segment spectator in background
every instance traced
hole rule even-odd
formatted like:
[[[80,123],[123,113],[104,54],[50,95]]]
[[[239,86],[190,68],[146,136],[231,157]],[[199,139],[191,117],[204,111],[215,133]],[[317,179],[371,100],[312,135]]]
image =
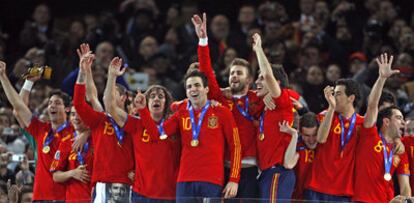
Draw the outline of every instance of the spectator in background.
[[[326,77],[326,81],[328,84],[329,85],[334,85],[335,81],[341,78],[342,77],[342,73],[341,68],[338,64],[330,64],[327,69],[325,77]]]
[[[308,105],[309,110],[313,112],[320,112],[328,107],[326,102],[322,102],[324,97],[323,92],[323,90],[325,86],[324,74],[320,66],[311,66],[308,71],[306,76],[306,80],[302,85],[303,92],[303,96],[306,101]]]
[[[23,29],[20,34],[20,40],[21,50],[24,51],[32,47],[36,47],[41,48],[50,40],[51,36],[52,29],[50,26],[51,16],[49,6],[45,4],[38,4],[34,10],[32,17],[33,21],[26,22]]]
[[[224,54],[225,49],[229,46],[229,38],[230,26],[228,18],[224,15],[215,15],[211,21],[210,28],[211,34],[209,40],[209,44],[210,44],[212,63],[217,62],[219,58],[223,56]]]

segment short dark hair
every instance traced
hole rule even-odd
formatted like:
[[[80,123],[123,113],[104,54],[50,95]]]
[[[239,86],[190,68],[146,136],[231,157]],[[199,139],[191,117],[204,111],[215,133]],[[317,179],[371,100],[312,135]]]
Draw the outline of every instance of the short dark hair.
[[[280,84],[281,88],[285,88],[289,86],[289,82],[287,73],[286,73],[282,64],[271,64],[271,69],[272,67],[273,74],[276,79],[276,80],[280,81]]]
[[[340,85],[345,86],[345,93],[348,97],[352,95],[356,96],[355,97],[355,99],[353,103],[353,106],[356,107],[358,106],[358,103],[360,99],[360,90],[359,86],[357,82],[351,79],[339,79],[335,82],[335,86],[336,86]]]
[[[125,87],[122,85],[117,83],[116,85],[116,89],[119,93],[121,96],[128,96],[126,87]]]
[[[249,62],[247,60],[240,58],[236,58],[231,62],[230,67],[231,67],[236,65],[241,66],[245,68],[246,68],[248,75],[248,77],[253,77],[253,71],[251,67]]]
[[[199,77],[203,80],[202,81],[204,87],[208,87],[208,80],[204,73],[198,71],[195,71],[191,72],[185,75],[184,80],[184,88],[186,89],[187,80],[192,77]]]
[[[384,89],[380,97],[379,102],[379,106],[381,106],[384,102],[388,102],[389,103],[394,104],[396,103],[394,95],[389,91],[385,90]]]
[[[308,128],[317,127],[319,125],[318,121],[316,117],[316,114],[312,112],[308,112],[306,113],[300,117],[299,124],[299,126],[300,128],[304,127]]]
[[[145,94],[147,103],[148,104],[150,94],[155,91],[161,90],[165,95],[165,103],[163,113],[163,117],[165,118],[172,113],[169,107],[170,107],[171,103],[173,102],[173,98],[171,94],[164,86],[158,85],[151,85],[146,91],[144,94]]]
[[[387,107],[379,111],[378,114],[376,125],[379,130],[383,125],[383,119],[385,118],[389,118],[389,119],[391,118],[393,114],[393,110],[396,109],[394,110],[399,110],[400,112],[400,110],[397,106],[394,105]]]
[[[60,90],[52,90],[50,93],[48,99],[49,97],[49,101],[52,96],[57,96],[62,99],[65,107],[70,107],[71,105],[71,99],[69,95],[64,92],[63,92]]]

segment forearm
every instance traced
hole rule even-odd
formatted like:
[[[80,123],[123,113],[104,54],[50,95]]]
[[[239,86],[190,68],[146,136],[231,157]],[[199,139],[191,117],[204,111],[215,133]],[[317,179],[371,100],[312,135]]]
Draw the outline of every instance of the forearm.
[[[29,105],[29,98],[30,94],[33,84],[33,82],[29,80],[25,80],[24,84],[19,93],[19,95],[22,99],[24,104],[27,106]]]
[[[72,173],[73,171],[71,170],[69,171],[64,171],[66,172],[61,171],[57,171],[53,173],[53,178],[54,182],[61,183],[63,183],[67,181],[72,178]]]
[[[100,112],[104,111],[104,110],[100,102],[99,103],[98,95],[97,91],[96,86],[93,79],[92,70],[91,72],[90,70],[86,72],[86,97],[87,99],[91,104],[94,110]]]
[[[208,98],[210,99],[214,99],[219,101],[219,98],[222,98],[223,95],[220,88],[213,70],[211,63],[210,51],[207,42],[204,43],[200,42],[197,50],[199,61],[199,68],[200,72],[204,73],[206,76],[209,82],[208,84],[209,88]]]
[[[292,137],[288,147],[285,153],[284,160],[284,164],[285,168],[292,169],[296,164],[297,160],[295,160],[296,151],[297,141],[298,135],[296,131],[293,135],[292,133]]]
[[[378,111],[378,106],[380,98],[386,79],[384,78],[379,77],[375,83],[368,98],[368,104],[367,109],[364,120],[364,127],[368,128],[373,126],[376,123]]]
[[[318,143],[325,143],[328,137],[332,122],[334,115],[334,109],[330,107],[329,107],[327,112],[325,116],[318,129],[317,135],[317,139]]]
[[[6,75],[1,75],[0,77],[0,81],[2,85],[3,89],[9,102],[10,102],[14,109],[16,113],[20,116],[21,120],[23,123],[20,124],[25,127],[29,125],[32,115],[31,111],[29,109],[12,85],[10,81]]]
[[[400,189],[400,193],[401,195],[410,197],[412,193],[411,190],[411,188],[409,184],[409,176],[407,175],[398,175],[398,180]]]
[[[256,49],[256,54],[260,70],[268,86],[271,96],[275,98],[279,97],[281,93],[281,90],[279,84],[273,74],[272,68],[262,48],[258,49]]]

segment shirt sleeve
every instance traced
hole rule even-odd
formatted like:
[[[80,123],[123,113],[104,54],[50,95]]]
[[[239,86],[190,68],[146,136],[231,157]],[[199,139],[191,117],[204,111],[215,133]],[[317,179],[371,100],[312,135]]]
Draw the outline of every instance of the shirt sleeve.
[[[41,121],[36,117],[32,117],[30,124],[24,129],[37,140],[38,136],[42,136],[43,135],[42,132],[51,124],[45,123]]]
[[[238,183],[240,179],[241,161],[241,147],[239,135],[237,126],[231,112],[227,109],[223,107],[223,113],[221,118],[222,120],[221,125],[223,125],[223,130],[227,144],[227,149],[231,150],[230,151],[231,168],[230,179],[229,181]]]
[[[73,104],[82,121],[89,127],[92,129],[99,125],[103,118],[102,113],[95,111],[91,106],[87,104],[85,100],[86,96],[86,89],[85,85],[77,84],[76,83],[74,93]]]
[[[289,108],[293,109],[293,105],[291,100],[290,100],[288,91],[286,89],[282,89],[281,91],[281,95],[279,97],[275,98],[273,98],[274,102],[275,102],[276,108]]]
[[[55,154],[52,162],[50,168],[50,172],[63,171],[67,171],[68,162],[71,150],[70,142],[68,141],[63,141],[65,142],[61,142],[58,149]]]
[[[397,174],[400,175],[410,175],[410,171],[408,159],[407,153],[403,153],[405,154],[399,155],[399,156],[401,160],[399,164],[398,165],[397,170]]]
[[[222,103],[226,103],[226,100],[220,88],[215,75],[211,64],[210,51],[208,45],[204,46],[199,45],[198,48],[198,56],[200,65],[199,68],[200,72],[204,73],[206,76],[208,80],[208,88],[209,86],[208,98],[211,99],[216,100]]]

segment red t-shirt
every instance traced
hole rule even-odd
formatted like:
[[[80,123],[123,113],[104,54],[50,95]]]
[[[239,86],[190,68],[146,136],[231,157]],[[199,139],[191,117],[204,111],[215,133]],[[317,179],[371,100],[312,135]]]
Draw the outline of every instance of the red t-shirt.
[[[384,178],[385,171],[383,149],[383,143],[376,127],[375,126],[370,128],[361,128],[358,145],[356,149],[356,159],[354,196],[353,196],[351,201],[372,203],[385,202],[389,202],[394,196],[394,192],[393,181],[386,181]],[[406,152],[402,155],[393,155],[391,170],[391,175],[397,170],[397,174],[410,174]],[[387,144],[387,152],[389,155],[389,150],[393,148],[391,144]]]
[[[230,181],[238,183],[240,178],[241,150],[238,131],[231,113],[227,108],[221,106],[215,107],[210,106],[206,112],[202,123],[198,139],[199,143],[197,147],[192,147],[190,143],[192,139],[192,127],[188,109],[181,108],[163,124],[166,135],[172,135],[180,133],[182,151],[181,149],[180,165],[178,177],[178,182],[189,182],[196,181],[213,183],[222,186],[224,183],[224,163],[225,149],[230,151],[230,158],[231,166]],[[143,122],[147,129],[157,129],[154,122]],[[144,121],[152,120],[148,114],[139,112]],[[201,110],[194,110],[196,124]]]
[[[129,133],[133,137],[135,161],[135,179],[132,190],[146,197],[156,199],[168,199],[170,200],[175,199],[176,189],[176,184],[178,172],[180,153],[180,140],[175,136],[171,136],[166,140],[152,139],[147,130],[143,129],[141,120],[133,116],[129,116],[124,128],[125,131]]]
[[[199,67],[201,72],[202,72],[207,76],[209,83],[209,89],[208,98],[219,102],[225,107],[229,108],[233,115],[237,125],[239,132],[240,140],[242,148],[242,158],[247,157],[256,157],[256,148],[255,137],[257,129],[253,121],[246,118],[240,112],[236,106],[236,104],[240,106],[244,111],[246,104],[245,97],[238,98],[234,100],[228,99],[224,96],[219,86],[212,68],[211,63],[210,55],[208,46],[198,46],[198,54],[200,66]],[[262,99],[257,96],[256,93],[250,90],[247,94],[248,100],[248,112],[253,118],[258,116],[262,112],[264,105]]]
[[[355,151],[359,134],[359,131],[363,123],[363,117],[357,114],[356,117],[356,122],[350,139],[341,152],[341,128],[340,121],[338,117],[338,113],[335,113],[334,116],[329,134],[326,142],[322,144],[318,144],[315,155],[315,157],[310,176],[306,184],[306,188],[322,193],[338,196],[352,196],[354,192],[353,187],[353,182],[355,163]],[[350,121],[352,117],[348,119],[344,118],[344,124],[345,128],[344,137],[347,136]],[[325,111],[317,115],[320,122],[324,119]]]
[[[308,149],[304,143],[305,142],[298,142],[296,152],[299,153],[299,159],[295,167],[295,171],[296,179],[295,188],[292,197],[292,199],[297,200],[303,200],[304,197],[305,183],[310,173],[311,168],[314,158],[315,154],[315,150],[313,149]]]
[[[82,120],[91,130],[92,141],[94,146],[94,159],[92,175],[92,182],[93,186],[96,182],[117,183],[122,183],[132,185],[131,181],[128,177],[128,173],[134,170],[134,161],[132,137],[126,133],[122,144],[118,144],[118,140],[114,129],[109,119],[105,113],[95,111],[85,102],[85,85],[76,84],[75,87],[73,103],[77,112]]]
[[[280,132],[279,123],[285,120],[290,124],[292,124],[294,115],[292,111],[293,105],[290,99],[290,95],[286,89],[282,89],[281,94],[278,98],[274,98],[274,102],[277,107],[273,110],[268,110],[264,111],[264,140],[260,140],[260,132],[258,131],[256,140],[258,149],[258,156],[259,166],[261,170],[265,170],[270,168],[275,165],[283,165],[284,161],[284,156],[292,137],[290,134]]]
[[[52,141],[49,145],[50,149],[49,153],[42,153],[44,143],[49,131],[51,130],[51,124],[42,122],[36,118],[32,118],[30,125],[26,129],[34,138],[38,147],[37,146],[38,161],[37,161],[35,177],[33,195],[33,200],[65,200],[65,185],[63,184],[53,182],[53,177],[49,170],[54,157],[54,155],[58,148],[62,138],[73,134],[73,127],[70,125],[58,133],[55,133]]]
[[[75,169],[80,165],[77,155],[76,151],[72,150],[73,141],[70,136],[62,139],[58,150],[55,154],[54,159],[51,165],[50,172],[60,171],[67,171]],[[88,200],[90,201],[92,188],[91,182],[86,184],[72,178],[65,182],[66,188],[66,201],[75,202],[84,202]],[[86,167],[90,175],[92,173],[93,163],[93,149],[92,142],[89,142],[88,150],[86,154],[84,151],[83,155]]]
[[[410,169],[410,174],[414,174],[414,137],[410,136],[406,136],[402,138],[403,144],[404,142],[406,152],[407,152],[408,161]],[[414,190],[414,175],[411,175],[410,178],[410,185]]]

